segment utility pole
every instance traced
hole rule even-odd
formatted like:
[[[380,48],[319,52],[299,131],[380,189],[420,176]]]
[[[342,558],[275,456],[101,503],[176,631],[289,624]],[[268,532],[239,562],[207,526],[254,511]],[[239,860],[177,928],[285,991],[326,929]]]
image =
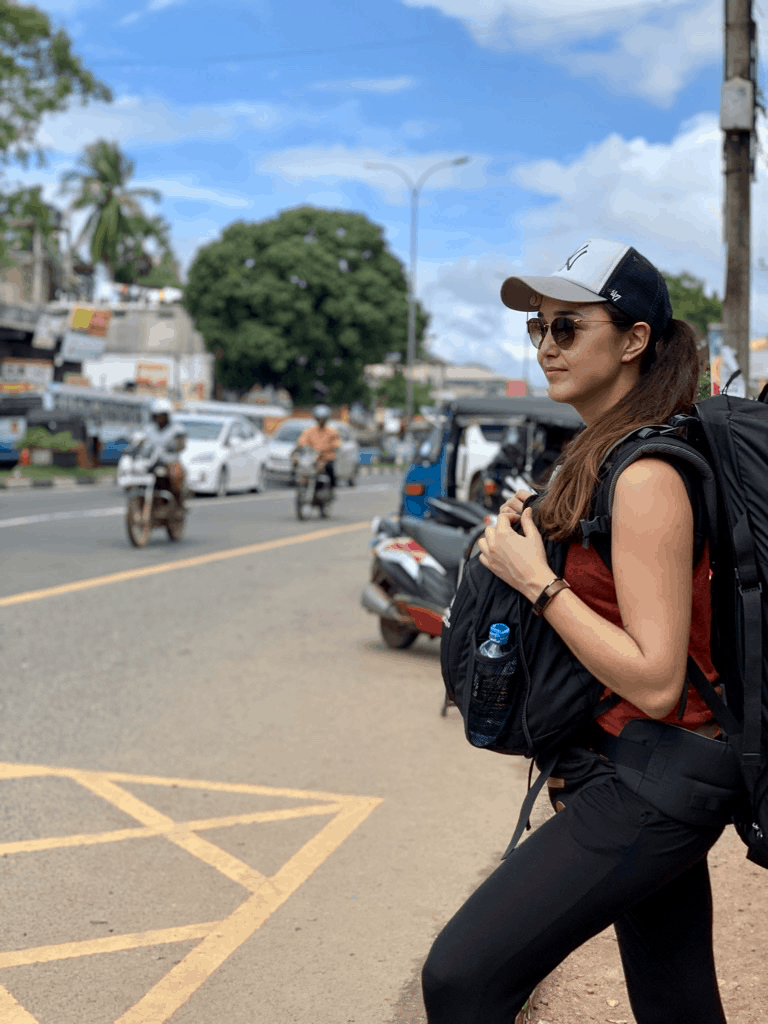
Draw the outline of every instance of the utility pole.
[[[723,344],[734,350],[740,367],[746,395],[749,395],[750,268],[751,260],[751,183],[754,167],[752,148],[755,118],[756,27],[752,16],[752,0],[725,0],[725,56],[720,125],[724,135],[724,172],[725,176],[724,227],[726,250],[726,274],[723,310]]]

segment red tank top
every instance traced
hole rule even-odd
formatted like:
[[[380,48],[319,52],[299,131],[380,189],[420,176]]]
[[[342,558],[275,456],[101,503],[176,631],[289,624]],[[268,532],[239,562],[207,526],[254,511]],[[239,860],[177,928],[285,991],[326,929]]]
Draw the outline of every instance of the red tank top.
[[[615,625],[622,626],[612,573],[605,565],[593,547],[585,548],[578,541],[570,545],[566,561],[564,576],[576,595],[584,601],[590,608]],[[710,649],[711,609],[709,578],[711,570],[706,550],[693,574],[691,625],[688,652],[711,683],[718,676],[711,660]],[[679,703],[663,721],[695,729],[713,720],[713,715],[691,685],[682,721],[678,720]],[[623,698],[617,706],[600,716],[597,721],[609,734],[618,735],[625,724],[633,719],[650,717]],[[611,694],[607,687],[604,694]]]

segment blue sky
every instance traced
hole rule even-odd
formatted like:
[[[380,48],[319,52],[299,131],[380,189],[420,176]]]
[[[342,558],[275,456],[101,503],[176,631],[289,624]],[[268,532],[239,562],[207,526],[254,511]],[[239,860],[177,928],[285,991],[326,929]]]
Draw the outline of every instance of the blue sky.
[[[525,353],[521,315],[505,311],[497,296],[502,278],[513,271],[551,272],[578,243],[590,235],[628,240],[664,269],[692,271],[722,294],[720,133],[717,126],[722,58],[722,1],[718,0],[446,0],[226,0],[214,4],[193,0],[52,0],[39,4],[74,38],[75,48],[114,91],[115,103],[74,109],[46,120],[39,136],[50,157],[44,170],[8,170],[10,179],[42,181],[53,198],[60,172],[73,165],[82,146],[99,137],[117,140],[136,163],[136,183],[158,187],[182,264],[234,219],[259,220],[301,203],[362,212],[384,226],[392,249],[407,261],[409,242],[409,198],[395,173],[368,169],[366,163],[390,161],[415,177],[436,162],[467,154],[470,164],[430,176],[420,207],[418,292],[432,316],[431,345],[437,353],[458,362],[480,362],[513,376],[521,375]],[[768,284],[757,260],[768,255],[768,229],[762,227],[763,162],[754,188],[755,330],[768,330]]]

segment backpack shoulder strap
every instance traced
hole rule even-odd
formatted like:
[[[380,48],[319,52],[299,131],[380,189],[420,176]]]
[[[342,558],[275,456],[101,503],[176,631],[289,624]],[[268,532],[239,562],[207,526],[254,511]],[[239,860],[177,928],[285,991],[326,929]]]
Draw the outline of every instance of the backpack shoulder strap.
[[[701,556],[708,539],[712,550],[716,549],[718,521],[717,487],[713,469],[696,447],[678,435],[680,427],[696,421],[694,417],[675,417],[669,424],[659,427],[643,427],[621,439],[606,455],[601,466],[600,477],[590,516],[580,522],[584,547],[594,546],[606,566],[611,569],[610,536],[614,495],[619,476],[631,464],[641,458],[652,456],[670,462],[681,475],[694,511],[695,545],[695,563]]]

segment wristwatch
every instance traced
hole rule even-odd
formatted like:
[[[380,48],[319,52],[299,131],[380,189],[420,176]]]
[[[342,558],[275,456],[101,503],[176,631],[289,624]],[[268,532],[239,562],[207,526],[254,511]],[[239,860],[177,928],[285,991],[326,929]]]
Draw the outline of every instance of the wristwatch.
[[[564,578],[555,577],[542,591],[533,606],[534,615],[541,616],[543,612],[553,597],[562,590],[571,587]]]

